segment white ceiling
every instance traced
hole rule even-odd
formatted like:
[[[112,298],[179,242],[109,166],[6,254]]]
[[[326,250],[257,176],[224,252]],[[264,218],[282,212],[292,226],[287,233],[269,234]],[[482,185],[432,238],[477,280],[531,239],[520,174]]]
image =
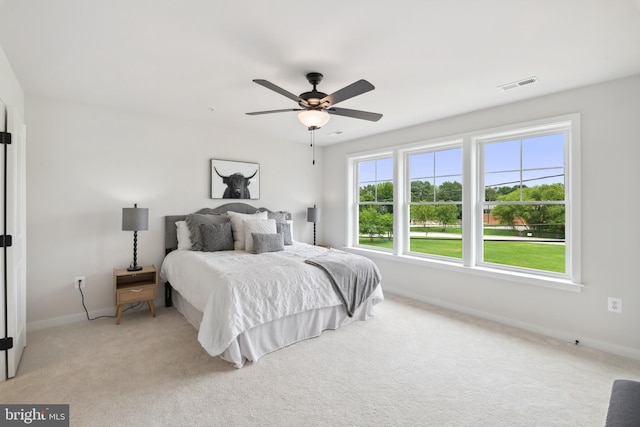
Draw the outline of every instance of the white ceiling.
[[[26,93],[135,112],[258,129],[262,134],[285,141],[308,143],[308,134],[293,112],[249,117],[246,112],[297,107],[294,102],[251,81],[257,78],[266,79],[297,95],[310,89],[304,74],[316,70],[325,75],[318,89],[329,94],[364,77],[376,90],[340,103],[339,107],[384,113],[379,123],[334,116],[316,135],[318,145],[340,142],[449,116],[598,82],[640,73],[640,0],[326,0],[322,1],[288,0],[0,0],[0,42]],[[496,87],[535,75],[540,82],[508,91]],[[340,136],[328,135],[341,130]]]

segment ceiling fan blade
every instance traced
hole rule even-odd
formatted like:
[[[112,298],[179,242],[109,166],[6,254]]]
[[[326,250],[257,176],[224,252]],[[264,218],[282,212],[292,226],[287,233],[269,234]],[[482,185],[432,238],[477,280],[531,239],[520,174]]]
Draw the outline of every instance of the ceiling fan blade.
[[[258,84],[269,89],[278,93],[296,102],[300,101],[299,97],[272,83],[266,80],[260,79],[254,79],[253,81]]]
[[[329,108],[325,110],[331,114],[348,117],[366,120],[371,121],[376,121],[380,120],[383,116],[382,114],[369,112],[358,110],[339,108]]]
[[[276,113],[285,112],[298,111],[302,111],[304,110],[299,108],[295,109],[291,109],[290,107],[290,109],[270,110],[267,111],[251,112],[245,114],[250,115],[258,115]]]
[[[329,105],[334,105],[338,103],[351,98],[363,94],[376,88],[369,82],[362,79],[337,91],[332,94],[328,95],[320,101],[321,104],[325,102],[329,102]]]

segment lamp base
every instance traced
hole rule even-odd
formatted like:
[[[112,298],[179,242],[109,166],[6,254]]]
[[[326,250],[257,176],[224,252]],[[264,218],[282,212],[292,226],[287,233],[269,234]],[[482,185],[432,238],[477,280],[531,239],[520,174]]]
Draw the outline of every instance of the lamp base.
[[[139,271],[143,269],[143,268],[144,267],[140,266],[135,265],[137,266],[132,266],[127,268],[127,271]]]

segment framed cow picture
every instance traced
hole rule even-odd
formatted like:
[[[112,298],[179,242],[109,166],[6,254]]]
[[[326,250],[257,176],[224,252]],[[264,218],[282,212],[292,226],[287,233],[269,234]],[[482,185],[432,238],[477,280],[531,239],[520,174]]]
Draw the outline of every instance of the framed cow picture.
[[[211,159],[211,198],[216,199],[260,199],[260,167],[258,163],[251,163],[225,160]]]

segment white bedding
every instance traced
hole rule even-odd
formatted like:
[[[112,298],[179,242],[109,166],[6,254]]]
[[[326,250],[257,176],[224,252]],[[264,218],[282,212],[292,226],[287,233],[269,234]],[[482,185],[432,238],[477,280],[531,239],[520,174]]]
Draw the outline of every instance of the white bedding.
[[[291,315],[319,308],[338,306],[342,304],[325,273],[317,267],[305,264],[304,260],[320,254],[327,249],[302,243],[295,243],[291,246],[286,246],[284,251],[264,253],[257,255],[241,250],[214,252],[205,252],[176,250],[167,255],[161,269],[161,276],[195,308],[203,313],[198,335],[198,340],[206,351],[213,356],[221,355],[238,336],[254,327]],[[370,298],[382,301],[383,295],[379,285]]]

